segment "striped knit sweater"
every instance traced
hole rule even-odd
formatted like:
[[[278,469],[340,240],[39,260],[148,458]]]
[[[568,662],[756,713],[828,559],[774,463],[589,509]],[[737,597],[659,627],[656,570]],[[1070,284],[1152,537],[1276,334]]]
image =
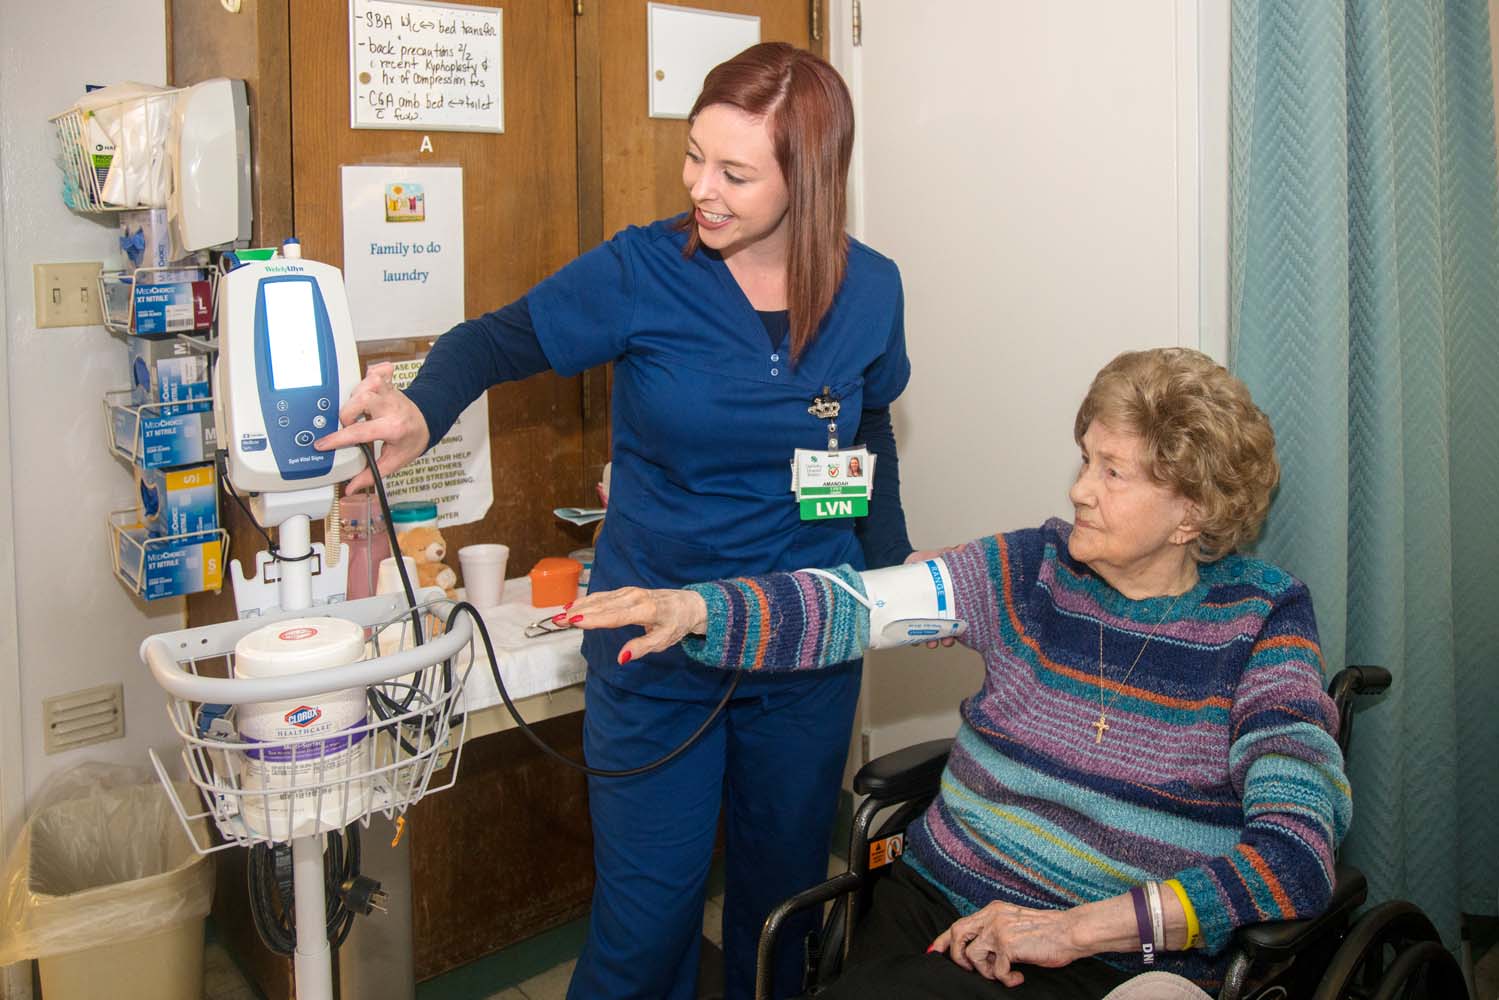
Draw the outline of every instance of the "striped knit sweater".
[[[962,723],[935,802],[909,829],[905,859],[967,915],[996,899],[1034,908],[1065,908],[1118,895],[1145,881],[1179,878],[1199,918],[1205,943],[1197,951],[1164,955],[1156,964],[1212,989],[1221,983],[1231,931],[1238,925],[1319,913],[1330,898],[1334,849],[1349,825],[1352,804],[1335,735],[1337,713],[1323,689],[1322,666],[1310,597],[1304,584],[1266,562],[1235,555],[1201,566],[1199,583],[1182,597],[1129,600],[1067,554],[1068,523],[1054,519],[1042,527],[983,539],[943,556],[953,576],[956,614],[970,624],[962,641],[984,656],[984,687],[961,704]],[[868,644],[868,612],[844,591],[811,574],[781,573],[692,587],[708,602],[709,634],[686,642],[690,655],[711,665],[754,670],[812,669],[849,660]],[[1124,970],[1141,970],[1136,954],[1099,956]],[[1095,740],[1101,698],[1109,726],[1101,742]],[[836,572],[858,587],[858,574],[843,566]],[[1100,628],[1103,636],[1104,682],[1099,681]],[[1160,628],[1121,683],[1158,622]]]

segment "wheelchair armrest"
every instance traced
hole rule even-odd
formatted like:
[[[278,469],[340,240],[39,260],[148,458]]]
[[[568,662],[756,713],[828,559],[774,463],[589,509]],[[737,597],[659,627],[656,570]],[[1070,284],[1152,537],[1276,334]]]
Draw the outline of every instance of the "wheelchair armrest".
[[[1329,684],[1329,693],[1336,702],[1340,697],[1362,694],[1376,694],[1385,691],[1392,682],[1392,675],[1388,669],[1373,665],[1349,665],[1337,673]]]
[[[851,871],[846,871],[791,897],[772,910],[765,919],[758,942],[755,1000],[769,1000],[771,993],[770,977],[773,969],[773,958],[776,941],[785,922],[792,914],[809,907],[821,904],[858,889],[863,877]]]
[[[885,754],[863,765],[854,778],[853,787],[858,794],[871,796],[882,801],[899,801],[935,792],[953,743],[951,738],[918,744]]]
[[[1357,695],[1376,694],[1385,691],[1392,683],[1392,676],[1386,668],[1369,665],[1347,666],[1334,676],[1328,686],[1328,692],[1336,707],[1339,717],[1337,741],[1346,759],[1350,749],[1354,717],[1354,703]]]
[[[1235,937],[1235,943],[1251,958],[1257,961],[1278,962],[1289,958],[1326,932],[1345,924],[1351,915],[1367,898],[1367,883],[1363,874],[1355,868],[1338,864],[1335,873],[1335,884],[1329,905],[1320,915],[1306,919],[1269,922],[1241,927]]]

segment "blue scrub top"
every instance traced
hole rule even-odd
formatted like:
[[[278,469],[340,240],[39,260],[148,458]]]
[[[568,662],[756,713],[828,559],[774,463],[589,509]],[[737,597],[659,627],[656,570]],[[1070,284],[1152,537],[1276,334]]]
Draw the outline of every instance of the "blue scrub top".
[[[851,442],[863,408],[888,407],[907,385],[910,369],[904,343],[902,286],[896,264],[850,237],[846,277],[812,344],[794,365],[785,346],[769,347],[764,325],[719,255],[705,248],[685,259],[686,234],[674,219],[626,229],[537,285],[527,297],[537,336],[556,372],[569,376],[605,362],[614,362],[611,484],[608,509],[592,572],[590,591],[632,586],[659,588],[753,573],[844,564],[864,567],[852,519],[803,523],[790,488],[792,451],[826,447],[828,421],[811,417],[807,408],[826,385],[840,398],[839,438]],[[639,628],[587,631],[583,648],[591,670],[618,686],[644,694],[697,699],[721,692],[724,676],[699,665],[675,648],[619,666],[617,652]]]

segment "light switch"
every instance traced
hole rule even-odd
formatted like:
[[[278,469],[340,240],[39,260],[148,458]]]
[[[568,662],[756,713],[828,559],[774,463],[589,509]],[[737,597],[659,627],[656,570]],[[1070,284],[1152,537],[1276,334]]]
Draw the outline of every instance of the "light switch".
[[[103,321],[99,303],[99,277],[102,265],[98,262],[39,263],[33,266],[36,322],[38,328],[72,327],[102,325]]]

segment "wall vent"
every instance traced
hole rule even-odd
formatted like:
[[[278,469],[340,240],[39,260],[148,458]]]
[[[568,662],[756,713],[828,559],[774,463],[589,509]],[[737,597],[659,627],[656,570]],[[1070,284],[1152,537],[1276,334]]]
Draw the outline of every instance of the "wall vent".
[[[44,699],[43,706],[45,730],[44,750],[47,755],[59,753],[124,736],[123,684],[102,686]]]

